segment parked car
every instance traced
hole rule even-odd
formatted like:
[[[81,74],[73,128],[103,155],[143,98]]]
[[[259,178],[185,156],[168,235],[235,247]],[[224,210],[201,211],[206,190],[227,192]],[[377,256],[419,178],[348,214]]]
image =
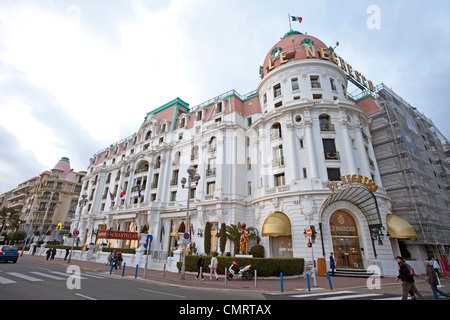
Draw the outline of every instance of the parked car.
[[[17,246],[9,245],[4,245],[0,247],[0,261],[4,261],[6,262],[11,261],[14,263],[16,263],[18,259],[19,255],[19,249]]]

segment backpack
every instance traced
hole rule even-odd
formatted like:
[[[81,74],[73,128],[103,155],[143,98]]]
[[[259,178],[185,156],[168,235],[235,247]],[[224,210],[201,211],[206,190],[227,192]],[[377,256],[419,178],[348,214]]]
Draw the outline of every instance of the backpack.
[[[409,271],[409,274],[412,276],[416,276],[414,269],[408,264],[406,262],[405,264]]]

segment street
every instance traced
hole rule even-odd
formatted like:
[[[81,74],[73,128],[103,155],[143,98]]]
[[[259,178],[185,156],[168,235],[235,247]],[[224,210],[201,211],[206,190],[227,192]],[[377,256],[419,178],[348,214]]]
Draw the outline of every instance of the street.
[[[82,271],[77,275],[63,266],[35,263],[21,259],[16,264],[10,263],[0,263],[0,300],[7,300],[254,300],[265,299],[261,293],[253,292],[217,290],[212,290],[156,284],[127,277],[110,276],[108,272],[103,273]],[[75,287],[79,281],[79,289]]]

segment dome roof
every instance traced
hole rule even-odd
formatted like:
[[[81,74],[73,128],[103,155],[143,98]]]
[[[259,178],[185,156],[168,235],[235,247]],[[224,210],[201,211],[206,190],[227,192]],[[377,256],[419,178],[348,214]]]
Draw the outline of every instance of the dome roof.
[[[290,31],[285,34],[278,43],[273,46],[266,56],[264,62],[261,72],[260,71],[262,77],[266,76],[269,72],[292,59],[296,61],[306,59],[321,59],[321,54],[320,52],[321,48],[329,48],[322,41],[312,36],[303,34],[302,33],[291,29]],[[310,48],[314,47],[314,52],[315,58],[311,53],[307,58],[307,52],[304,47]]]
[[[60,161],[54,166],[53,170],[60,170],[66,173],[69,172],[70,172],[71,168],[70,167],[70,163],[69,158],[65,157],[62,157]]]

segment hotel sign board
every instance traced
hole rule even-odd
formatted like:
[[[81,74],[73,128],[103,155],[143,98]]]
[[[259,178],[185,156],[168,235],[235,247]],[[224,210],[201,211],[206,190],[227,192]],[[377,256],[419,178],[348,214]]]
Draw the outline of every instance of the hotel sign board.
[[[358,175],[354,174],[356,175],[351,175],[341,176],[340,179],[341,184],[339,186],[338,182],[340,181],[331,181],[328,183],[328,187],[332,192],[336,192],[337,191],[343,186],[349,184],[358,184],[364,186],[369,189],[373,193],[377,191],[378,187],[372,180],[364,176]]]
[[[137,232],[132,232],[113,230],[99,230],[97,236],[97,238],[115,239],[122,240],[139,240],[139,233]]]

